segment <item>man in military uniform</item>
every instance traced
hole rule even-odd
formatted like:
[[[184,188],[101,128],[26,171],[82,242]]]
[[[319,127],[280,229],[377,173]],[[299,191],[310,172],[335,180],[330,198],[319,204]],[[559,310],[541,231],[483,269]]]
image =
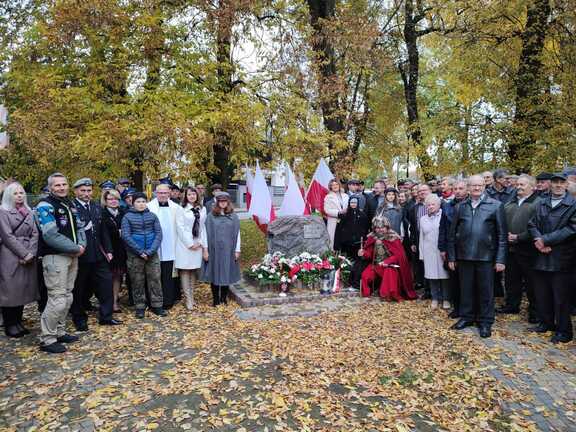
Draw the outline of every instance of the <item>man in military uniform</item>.
[[[65,320],[73,300],[73,289],[78,270],[78,257],[85,252],[86,240],[82,223],[78,216],[75,206],[68,198],[69,187],[66,177],[60,173],[54,173],[48,179],[49,195],[39,202],[36,209],[41,234],[40,253],[42,257],[43,274],[47,290],[47,303],[41,317],[40,350],[49,353],[64,353],[66,349],[63,343],[71,343],[77,341],[78,337],[65,333]]]
[[[74,192],[76,197],[74,201],[78,214],[84,225],[84,230],[86,237],[86,251],[79,260],[78,276],[74,288],[74,299],[71,309],[74,323],[78,331],[88,331],[86,303],[94,291],[99,301],[99,321],[101,325],[117,325],[122,322],[113,319],[113,302],[112,275],[109,263],[113,258],[111,240],[105,226],[101,222],[101,213],[102,209],[98,203],[91,200],[93,191],[93,184],[90,178],[82,178],[74,183]]]

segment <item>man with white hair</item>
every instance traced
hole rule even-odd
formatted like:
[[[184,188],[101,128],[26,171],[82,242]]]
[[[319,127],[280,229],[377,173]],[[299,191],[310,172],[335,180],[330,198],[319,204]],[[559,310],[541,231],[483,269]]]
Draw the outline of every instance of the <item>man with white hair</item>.
[[[83,226],[74,203],[68,197],[69,187],[66,177],[60,173],[54,173],[48,179],[48,186],[50,194],[39,203],[36,209],[38,222],[41,233],[41,238],[39,255],[43,257],[42,261],[43,273],[48,295],[48,300],[41,317],[40,350],[49,353],[62,353],[67,350],[63,344],[77,342],[79,337],[67,334],[65,324],[67,315],[72,303],[74,284],[78,270],[78,257],[84,253],[86,245],[86,239]]]
[[[538,195],[535,191],[536,178],[522,173],[517,180],[517,193],[505,207],[508,232],[509,253],[505,278],[506,291],[505,296],[505,305],[496,312],[508,314],[519,314],[524,286],[529,302],[529,322],[534,324],[538,323],[536,311],[536,303],[534,295],[534,283],[533,266],[537,251],[533,244],[528,228],[528,223],[535,214],[540,201]]]
[[[494,321],[494,272],[504,272],[506,262],[508,233],[503,205],[498,201],[489,197],[485,193],[485,185],[484,178],[478,174],[470,177],[468,182],[469,192],[469,197],[456,208],[448,239],[448,258],[449,268],[453,271],[458,267],[461,291],[460,310],[460,320],[451,327],[456,330],[460,330],[478,323],[480,337],[486,338],[491,336],[491,327]]]
[[[176,232],[176,220],[178,213],[183,210],[180,206],[171,200],[171,190],[170,185],[162,183],[156,187],[156,197],[148,203],[148,209],[158,217],[162,230],[162,240],[159,253],[161,264],[161,280],[163,295],[163,307],[166,311],[173,307],[176,301],[177,293],[177,287],[173,277],[177,235]]]

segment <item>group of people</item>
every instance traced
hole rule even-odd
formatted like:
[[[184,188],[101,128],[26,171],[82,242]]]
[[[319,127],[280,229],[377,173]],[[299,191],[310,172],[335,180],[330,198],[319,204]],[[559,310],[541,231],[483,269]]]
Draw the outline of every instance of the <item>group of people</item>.
[[[240,225],[229,195],[218,185],[213,185],[211,197],[204,197],[204,187],[188,187],[183,190],[163,181],[156,187],[154,200],[148,201],[147,195],[131,188],[125,178],[115,184],[109,180],[100,184],[101,193],[100,200],[93,200],[95,186],[90,178],[81,178],[72,184],[74,198],[69,198],[70,187],[66,175],[55,173],[48,177],[46,193],[33,209],[29,206],[24,188],[18,182],[11,182],[4,188],[0,210],[0,303],[5,333],[8,337],[19,338],[31,333],[23,324],[23,305],[37,301],[41,312],[40,350],[49,353],[64,353],[67,345],[80,339],[66,332],[66,320],[69,313],[77,332],[88,332],[88,312],[92,307],[91,299],[94,295],[98,300],[99,325],[122,325],[113,314],[121,312],[117,299],[124,279],[128,286],[136,318],[144,318],[147,306],[152,313],[163,317],[182,296],[189,311],[194,308],[194,289],[198,280],[211,283],[214,306],[227,302],[229,286],[240,279]]]
[[[377,180],[368,194],[362,181],[330,182],[323,209],[332,248],[355,260],[350,282],[366,297],[376,293],[386,300],[416,299],[418,294],[431,299],[431,308],[450,310],[456,331],[477,324],[481,338],[490,336],[496,313],[519,314],[524,291],[528,300],[528,318],[534,332],[553,332],[552,343],[564,343],[573,339],[571,316],[573,311],[576,253],[576,169],[554,174],[512,176],[501,169],[463,179],[449,177],[430,182],[399,181],[395,188],[384,179]],[[40,349],[48,353],[65,353],[66,345],[79,339],[65,330],[68,313],[77,331],[88,331],[88,315],[93,295],[98,299],[99,325],[122,325],[114,314],[121,312],[118,297],[123,282],[127,285],[136,318],[144,318],[146,309],[162,317],[183,297],[187,310],[194,308],[194,289],[199,280],[210,283],[214,306],[227,302],[229,286],[240,280],[239,260],[241,248],[240,225],[229,194],[216,184],[207,197],[203,185],[181,189],[162,178],[149,202],[146,194],[134,190],[127,179],[100,183],[100,200],[93,199],[95,185],[90,178],[81,178],[72,184],[73,199],[66,176],[56,172],[48,178],[45,194],[33,209],[29,206],[24,188],[17,181],[5,185],[0,208],[0,306],[6,335],[15,339],[30,333],[23,325],[23,305],[37,301],[41,315]],[[506,298],[503,306],[496,311],[495,300],[499,296]]]
[[[361,181],[351,180],[344,185],[336,180],[331,181],[324,205],[331,246],[355,260],[350,282],[361,290],[362,296],[370,296],[377,292],[383,300],[415,299],[417,290],[422,290],[422,298],[431,298],[431,307],[450,310],[450,317],[459,319],[451,327],[457,331],[476,324],[481,337],[490,337],[496,313],[519,314],[524,291],[528,300],[528,321],[536,325],[530,330],[540,333],[552,332],[552,343],[566,343],[573,339],[571,316],[575,304],[576,260],[576,169],[567,169],[560,173],[541,173],[535,177],[527,174],[511,175],[504,169],[463,178],[447,177],[437,181],[419,183],[409,180],[399,181],[396,187],[388,185],[386,178],[376,181],[370,194],[365,192]],[[496,310],[494,297],[504,297],[504,304]]]

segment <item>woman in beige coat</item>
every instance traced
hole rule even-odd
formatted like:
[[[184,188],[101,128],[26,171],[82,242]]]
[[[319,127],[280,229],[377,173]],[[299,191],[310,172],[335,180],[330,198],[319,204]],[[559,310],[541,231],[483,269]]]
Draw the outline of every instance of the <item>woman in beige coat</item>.
[[[336,229],[340,216],[345,214],[348,206],[348,195],[341,191],[340,183],[337,180],[333,179],[328,184],[329,191],[324,200],[324,212],[327,218],[327,229],[329,234],[331,250],[334,248],[334,241]]]
[[[4,321],[6,335],[15,338],[21,337],[30,332],[22,324],[23,309],[26,304],[36,301],[39,296],[36,264],[39,234],[34,220],[33,214],[26,201],[26,194],[22,186],[18,183],[13,183],[7,186],[3,194],[0,210],[0,304]]]

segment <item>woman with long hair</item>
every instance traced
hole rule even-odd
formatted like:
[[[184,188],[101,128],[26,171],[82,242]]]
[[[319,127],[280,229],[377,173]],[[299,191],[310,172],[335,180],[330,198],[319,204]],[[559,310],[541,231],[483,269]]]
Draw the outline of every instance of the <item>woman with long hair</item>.
[[[24,305],[38,300],[39,294],[37,272],[37,257],[39,234],[31,209],[28,205],[24,188],[19,183],[15,182],[8,185],[3,192],[0,210],[0,301],[5,329],[5,333],[8,337],[19,338],[30,332],[22,324]]]
[[[176,247],[175,268],[179,270],[181,289],[185,299],[187,309],[192,311],[194,304],[194,290],[198,280],[199,270],[202,264],[202,252],[201,235],[204,228],[206,217],[206,209],[202,203],[202,198],[194,187],[187,187],[184,191],[182,202],[183,211],[179,213],[176,219],[177,229],[177,240]]]
[[[121,237],[121,232],[122,220],[127,210],[121,206],[121,198],[120,194],[116,189],[106,190],[102,193],[101,199],[102,211],[102,221],[109,234],[112,246],[112,257],[109,256],[113,279],[113,297],[114,301],[113,312],[121,312],[118,300],[123,278],[127,271],[127,255],[124,243]]]
[[[230,285],[239,281],[241,277],[239,263],[241,241],[240,236],[240,224],[238,216],[235,214],[229,193],[220,192],[215,195],[215,204],[206,219],[205,228],[202,233],[203,262],[201,272],[201,280],[211,284],[214,306],[226,304]]]
[[[389,187],[384,192],[384,200],[378,208],[376,212],[376,216],[387,218],[390,222],[392,230],[399,234],[402,237],[404,237],[404,226],[403,228],[404,213],[402,208],[399,203],[398,196],[399,193],[397,189]]]
[[[332,179],[328,185],[329,191],[324,200],[324,210],[327,220],[327,229],[329,234],[331,250],[334,249],[334,244],[336,228],[341,217],[345,215],[348,205],[348,195],[341,190],[341,186],[338,180]]]

